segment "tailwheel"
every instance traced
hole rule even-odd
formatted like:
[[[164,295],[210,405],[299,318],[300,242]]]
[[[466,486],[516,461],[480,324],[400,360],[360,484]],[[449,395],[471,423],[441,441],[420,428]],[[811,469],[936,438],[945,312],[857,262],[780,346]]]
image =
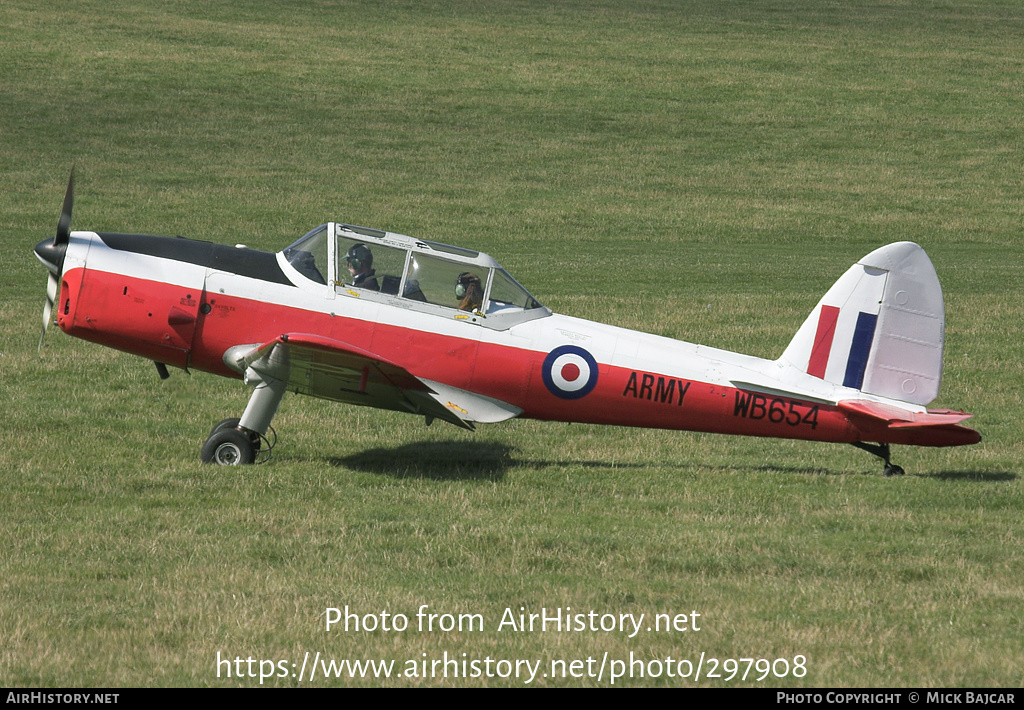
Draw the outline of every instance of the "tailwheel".
[[[889,443],[875,445],[863,442],[853,442],[854,446],[873,454],[883,459],[884,463],[883,476],[888,477],[901,476],[906,474],[903,468],[891,462],[891,451]]]
[[[215,463],[219,465],[237,465],[250,464],[254,462],[258,449],[253,443],[251,436],[239,429],[225,426],[220,428],[215,427],[202,448],[201,458],[204,463]]]
[[[891,463],[887,463],[884,468],[883,474],[885,477],[900,476],[904,475],[905,473],[904,469],[897,465]]]

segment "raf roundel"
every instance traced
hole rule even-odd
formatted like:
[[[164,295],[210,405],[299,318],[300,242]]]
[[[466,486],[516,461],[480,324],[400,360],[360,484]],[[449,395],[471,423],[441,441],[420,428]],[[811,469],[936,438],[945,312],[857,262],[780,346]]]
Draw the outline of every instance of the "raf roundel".
[[[583,349],[572,345],[565,345],[555,349],[548,354],[543,363],[542,372],[544,384],[551,393],[563,399],[579,399],[591,392],[597,384],[598,376],[598,364],[590,353]]]

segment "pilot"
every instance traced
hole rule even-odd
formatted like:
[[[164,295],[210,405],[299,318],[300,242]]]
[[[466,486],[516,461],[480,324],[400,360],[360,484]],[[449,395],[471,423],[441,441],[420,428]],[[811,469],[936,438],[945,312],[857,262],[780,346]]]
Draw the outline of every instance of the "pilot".
[[[470,311],[478,310],[481,307],[483,298],[483,290],[480,278],[469,272],[463,272],[458,277],[455,288],[455,295],[460,301],[458,308],[461,310]]]
[[[371,250],[363,244],[356,244],[349,249],[345,257],[352,280],[354,286],[376,291],[381,290],[372,267],[373,257]]]

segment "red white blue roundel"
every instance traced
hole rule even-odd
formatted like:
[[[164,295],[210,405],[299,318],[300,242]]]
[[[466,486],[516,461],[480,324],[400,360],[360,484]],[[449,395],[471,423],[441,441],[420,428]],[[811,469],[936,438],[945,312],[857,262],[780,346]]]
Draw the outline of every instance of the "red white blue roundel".
[[[548,354],[543,362],[542,373],[544,384],[551,393],[563,399],[581,399],[595,388],[598,378],[598,364],[590,353],[579,347],[571,345],[564,345],[555,349]]]

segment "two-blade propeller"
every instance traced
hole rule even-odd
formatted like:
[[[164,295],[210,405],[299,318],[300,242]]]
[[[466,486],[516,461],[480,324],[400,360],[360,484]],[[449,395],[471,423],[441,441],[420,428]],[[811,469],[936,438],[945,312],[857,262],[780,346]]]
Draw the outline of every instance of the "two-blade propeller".
[[[70,238],[70,229],[73,205],[74,179],[74,169],[72,169],[69,179],[62,209],[55,235],[52,240],[44,240],[35,246],[36,255],[49,271],[46,292],[46,300],[43,313],[43,325],[39,346],[41,350],[45,336],[51,322],[52,310],[57,298],[65,254]]]

